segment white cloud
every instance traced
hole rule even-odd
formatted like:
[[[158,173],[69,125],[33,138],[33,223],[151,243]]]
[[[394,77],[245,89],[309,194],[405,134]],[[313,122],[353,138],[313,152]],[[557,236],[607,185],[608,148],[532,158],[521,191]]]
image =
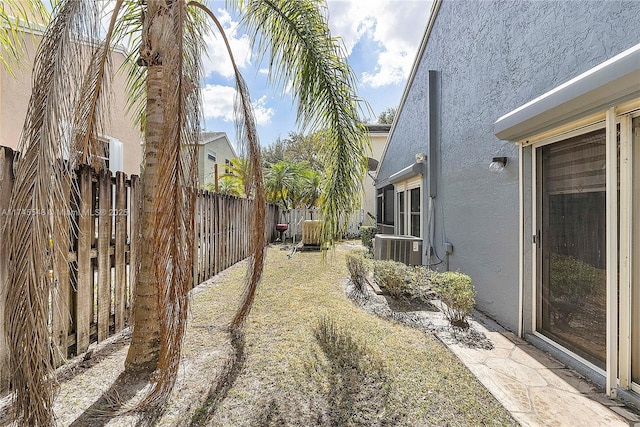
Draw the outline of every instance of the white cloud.
[[[213,29],[210,33],[205,36],[206,48],[207,55],[203,57],[204,74],[205,78],[215,72],[226,78],[231,78],[233,75],[233,69],[226,46],[222,37],[217,31],[217,29]],[[236,63],[240,69],[245,68],[251,64],[251,56],[250,41],[247,34],[238,35],[238,22],[234,21],[226,9],[217,9],[216,15],[224,29],[230,44]]]
[[[254,110],[254,114],[258,125],[265,125],[271,123],[271,119],[275,113],[274,109],[266,106],[268,96],[264,95],[257,100],[252,102]]]
[[[203,109],[203,113],[206,119],[221,119],[226,122],[234,122],[234,102],[236,94],[235,88],[227,86],[206,84],[202,89]],[[252,101],[257,126],[262,125],[270,124],[275,113],[275,109],[267,106],[267,96],[265,95],[257,100]]]
[[[227,122],[233,122],[234,118],[234,102],[236,90],[232,87],[227,86],[206,84],[202,89],[203,111],[205,118],[221,119]]]
[[[380,46],[380,50],[369,54],[377,55],[376,68],[370,72],[363,73],[362,80],[365,84],[375,87],[401,83],[408,77],[427,22],[432,2],[431,0],[378,0],[356,1],[329,0],[330,25],[332,34],[341,36],[349,56],[357,42],[366,37]]]

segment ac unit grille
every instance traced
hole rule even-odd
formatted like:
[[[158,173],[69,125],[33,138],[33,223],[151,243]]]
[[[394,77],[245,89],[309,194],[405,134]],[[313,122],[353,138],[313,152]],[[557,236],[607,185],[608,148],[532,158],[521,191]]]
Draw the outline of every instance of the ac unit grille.
[[[376,260],[392,260],[404,263],[408,265],[422,265],[422,239],[409,236],[400,236],[379,234],[375,236],[375,245],[374,256]]]

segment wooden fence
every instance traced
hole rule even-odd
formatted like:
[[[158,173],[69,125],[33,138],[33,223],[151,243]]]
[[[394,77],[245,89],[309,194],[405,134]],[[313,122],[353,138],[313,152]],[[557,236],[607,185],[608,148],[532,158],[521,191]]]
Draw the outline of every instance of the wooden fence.
[[[288,224],[289,228],[284,234],[285,239],[290,239],[295,242],[300,241],[302,236],[302,222],[305,220],[318,220],[322,219],[322,212],[318,209],[291,209],[293,210],[282,211],[279,218],[279,222]],[[343,238],[353,238],[358,237],[360,233],[359,228],[365,221],[365,214],[364,210],[358,210],[342,220],[346,222],[346,232]]]
[[[121,171],[112,176],[110,172],[96,173],[86,165],[76,172],[78,195],[69,198],[69,211],[76,215],[78,229],[73,232],[68,257],[57,257],[54,261],[54,290],[50,298],[49,322],[54,362],[57,367],[68,358],[86,351],[91,343],[102,341],[127,326],[136,282],[136,269],[132,267],[138,264],[138,250],[135,237],[139,234],[139,178],[134,175],[129,178]],[[194,273],[194,283],[198,284],[239,261],[247,257],[250,201],[206,192],[198,192],[194,230],[196,234]],[[7,359],[4,326],[4,302],[7,268],[6,237],[0,235],[0,328],[0,392],[8,387]],[[13,182],[13,161],[15,154],[10,148],[0,147],[0,230],[4,223],[7,210]],[[268,207],[267,229],[268,239],[276,240],[275,224],[279,214],[276,206]],[[54,243],[61,239],[53,235]]]
[[[195,229],[195,243],[194,283],[200,283],[215,275],[239,261],[247,258],[249,254],[250,224],[251,200],[199,190],[196,204]],[[266,226],[265,233],[268,241],[274,241],[277,237],[275,226],[279,217],[278,206],[269,204],[267,208]]]

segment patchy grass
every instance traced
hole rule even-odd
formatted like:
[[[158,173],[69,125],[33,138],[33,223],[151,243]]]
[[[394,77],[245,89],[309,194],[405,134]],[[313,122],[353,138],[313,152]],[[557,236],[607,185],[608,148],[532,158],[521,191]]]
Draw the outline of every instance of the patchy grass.
[[[263,281],[245,331],[241,360],[237,361],[237,353],[230,349],[230,338],[224,329],[236,306],[245,269],[240,266],[228,270],[222,279],[193,296],[192,318],[186,342],[185,358],[193,357],[208,346],[227,347],[227,358],[243,366],[226,390],[224,400],[214,397],[190,409],[191,425],[240,426],[336,426],[509,425],[515,423],[508,413],[451,353],[431,335],[370,315],[355,306],[344,295],[343,287],[348,274],[345,264],[345,255],[351,248],[344,244],[329,253],[324,264],[319,253],[299,252],[290,259],[276,247],[269,249]],[[230,368],[221,361],[211,372],[202,373],[213,382],[220,373]]]
[[[324,264],[320,253],[299,252],[290,258],[276,246],[269,249],[264,277],[245,330],[229,333],[227,326],[240,300],[247,263],[240,263],[195,289],[192,294],[191,312],[178,379],[164,412],[152,421],[153,426],[227,426],[231,427],[310,426],[425,426],[516,425],[507,412],[443,344],[429,334],[365,312],[345,296],[347,272],[345,255],[355,246],[344,243],[328,254]],[[116,350],[60,377],[60,390],[54,404],[58,425],[99,427],[107,425],[113,427],[142,425],[136,413],[127,412],[149,387],[122,374],[127,343],[124,337]],[[0,424],[5,424],[7,406],[0,403]]]

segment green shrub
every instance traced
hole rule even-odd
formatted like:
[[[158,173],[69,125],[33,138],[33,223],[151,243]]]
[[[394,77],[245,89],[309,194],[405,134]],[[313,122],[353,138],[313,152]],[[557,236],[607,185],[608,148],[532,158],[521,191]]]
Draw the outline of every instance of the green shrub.
[[[388,260],[375,260],[373,269],[376,282],[388,292],[391,297],[398,298],[404,297],[411,299],[417,299],[428,302],[433,299],[434,295],[429,278],[430,272],[422,266],[411,267],[399,262]]]
[[[375,234],[377,233],[377,227],[373,226],[360,226],[360,235],[363,246],[365,246],[371,253],[373,250],[373,246]]]
[[[444,314],[451,324],[455,326],[468,327],[467,317],[475,304],[475,290],[471,282],[471,278],[467,275],[457,272],[447,272],[441,273],[431,272],[431,281],[442,301],[446,306],[444,309]]]
[[[351,279],[357,289],[362,292],[366,285],[366,278],[368,270],[366,261],[363,255],[354,252],[346,254],[346,264],[350,274]]]
[[[406,293],[408,274],[406,265],[402,263],[390,260],[376,260],[374,263],[374,278],[380,287],[384,287],[390,296],[397,298],[402,296]]]

